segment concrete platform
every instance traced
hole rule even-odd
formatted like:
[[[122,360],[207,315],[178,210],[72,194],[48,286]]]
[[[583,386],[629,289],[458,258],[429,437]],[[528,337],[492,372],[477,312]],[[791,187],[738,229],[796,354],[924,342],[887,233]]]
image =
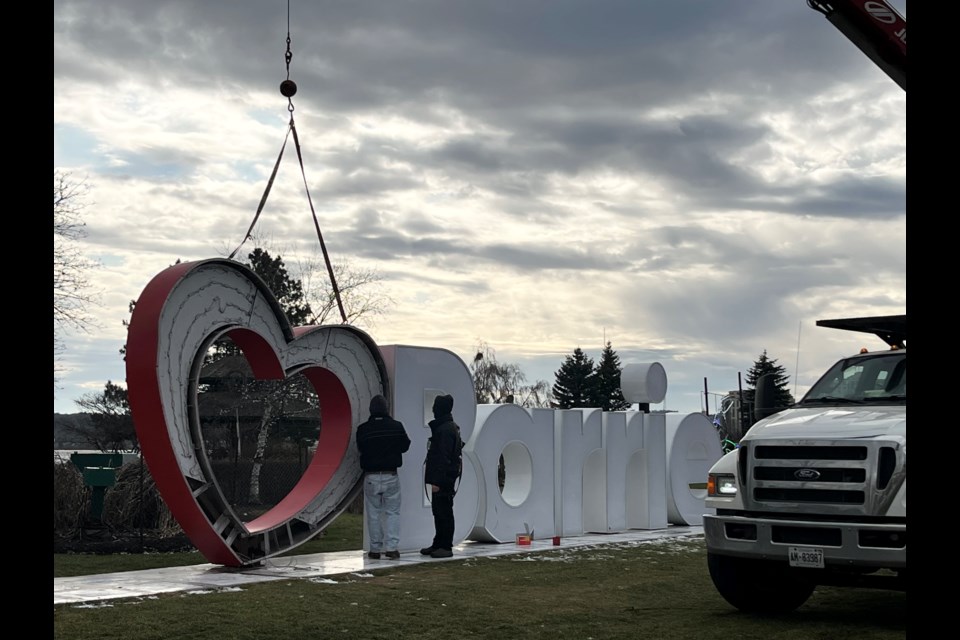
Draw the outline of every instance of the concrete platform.
[[[247,568],[231,568],[210,564],[59,578],[54,578],[54,605],[75,603],[88,605],[116,599],[146,597],[175,592],[203,592],[236,588],[243,584],[294,579],[333,579],[337,576],[353,574],[363,575],[373,571],[415,564],[457,561],[473,557],[487,557],[585,547],[640,544],[670,539],[703,536],[702,526],[671,526],[665,529],[637,530],[612,534],[596,534],[561,539],[559,547],[554,545],[550,539],[533,541],[531,545],[466,542],[456,547],[452,559],[438,559],[422,556],[416,551],[404,552],[398,560],[371,560],[360,550],[303,555],[269,559],[260,566]]]

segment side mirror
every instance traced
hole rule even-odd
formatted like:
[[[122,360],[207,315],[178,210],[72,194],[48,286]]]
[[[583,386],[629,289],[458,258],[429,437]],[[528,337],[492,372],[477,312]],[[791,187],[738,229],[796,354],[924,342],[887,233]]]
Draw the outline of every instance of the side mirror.
[[[753,417],[755,422],[778,412],[780,409],[774,407],[776,396],[775,374],[770,373],[760,376],[757,380],[754,397]]]

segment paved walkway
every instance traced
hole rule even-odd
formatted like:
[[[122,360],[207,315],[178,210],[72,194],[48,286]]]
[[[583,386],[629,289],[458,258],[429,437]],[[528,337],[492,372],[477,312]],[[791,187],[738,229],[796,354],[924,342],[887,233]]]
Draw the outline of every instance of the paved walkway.
[[[125,598],[147,597],[165,593],[221,590],[254,583],[305,578],[331,578],[338,575],[363,574],[370,571],[406,565],[463,560],[472,557],[487,557],[603,545],[636,544],[673,538],[702,536],[702,526],[671,526],[664,529],[646,531],[634,530],[622,533],[590,535],[561,539],[558,547],[549,540],[534,540],[529,547],[508,543],[501,544],[466,542],[456,547],[452,559],[434,559],[422,556],[416,551],[402,553],[399,560],[370,560],[360,550],[292,556],[268,559],[261,566],[246,568],[231,568],[210,564],[59,578],[54,578],[54,604],[87,604]]]

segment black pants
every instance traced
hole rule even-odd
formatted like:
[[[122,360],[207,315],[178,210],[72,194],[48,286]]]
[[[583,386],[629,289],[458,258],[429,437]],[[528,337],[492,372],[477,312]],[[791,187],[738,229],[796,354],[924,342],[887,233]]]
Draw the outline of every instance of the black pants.
[[[431,506],[434,519],[435,531],[432,547],[438,549],[452,549],[455,524],[453,506],[454,493],[452,487],[441,486],[440,490],[432,494]]]

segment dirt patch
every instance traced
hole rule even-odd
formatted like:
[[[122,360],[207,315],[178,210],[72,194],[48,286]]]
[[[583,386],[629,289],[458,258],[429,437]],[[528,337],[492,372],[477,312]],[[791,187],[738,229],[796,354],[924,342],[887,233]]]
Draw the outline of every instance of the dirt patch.
[[[85,530],[80,536],[71,538],[54,538],[54,553],[117,554],[164,553],[197,551],[185,534],[161,537],[147,532],[116,532],[97,530]]]

